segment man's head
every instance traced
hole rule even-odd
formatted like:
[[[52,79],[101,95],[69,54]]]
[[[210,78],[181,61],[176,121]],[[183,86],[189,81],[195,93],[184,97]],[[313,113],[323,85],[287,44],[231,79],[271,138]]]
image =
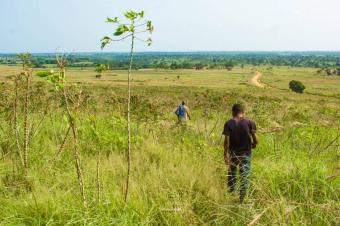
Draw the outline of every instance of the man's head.
[[[244,113],[244,109],[243,105],[239,104],[234,104],[232,108],[232,113],[233,117],[236,117],[242,115]]]
[[[185,105],[185,101],[182,101],[182,105]]]

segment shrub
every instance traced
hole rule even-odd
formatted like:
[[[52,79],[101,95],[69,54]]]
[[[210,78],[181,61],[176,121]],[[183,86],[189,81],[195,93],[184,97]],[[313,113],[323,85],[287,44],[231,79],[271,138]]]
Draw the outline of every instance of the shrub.
[[[291,82],[290,80],[289,87],[290,89],[295,92],[299,93],[303,93],[304,89],[306,88],[300,81],[292,80]]]
[[[107,65],[103,64],[100,64],[96,66],[95,71],[96,72],[97,72],[96,78],[100,78],[102,77],[102,73],[108,69]]]
[[[36,76],[44,78],[45,77],[47,77],[53,74],[52,73],[51,71],[37,71],[36,74]]]

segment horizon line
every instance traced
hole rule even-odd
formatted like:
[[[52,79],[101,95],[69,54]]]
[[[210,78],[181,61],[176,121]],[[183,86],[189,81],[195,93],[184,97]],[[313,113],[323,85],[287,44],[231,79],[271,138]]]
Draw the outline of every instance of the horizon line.
[[[157,51],[138,51],[134,52],[135,54],[142,53],[340,53],[340,50],[203,50],[183,51],[179,50],[173,51],[164,51],[161,50]],[[77,51],[53,52],[45,51],[47,52],[41,51],[42,52],[36,51],[38,52],[22,51],[19,51],[15,52],[0,52],[0,55],[6,55],[4,54],[12,55],[22,53],[31,53],[32,55],[37,54],[98,54],[102,53],[107,54],[127,54],[130,52],[128,51],[116,51],[118,52],[110,51]]]

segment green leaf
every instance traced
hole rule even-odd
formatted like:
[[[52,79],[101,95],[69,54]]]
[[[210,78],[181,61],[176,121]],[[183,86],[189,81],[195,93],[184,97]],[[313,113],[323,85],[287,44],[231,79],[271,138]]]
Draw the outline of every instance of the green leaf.
[[[142,11],[137,14],[142,18],[144,17],[144,11]]]
[[[118,23],[119,21],[118,22],[118,17],[113,18],[113,19],[109,17],[108,16],[106,22],[111,23]]]
[[[136,31],[135,30],[135,26],[134,25],[130,25],[129,31],[132,32]]]
[[[124,16],[128,19],[133,20],[137,18],[138,14],[135,12],[131,10],[127,11],[124,13]]]
[[[114,36],[119,36],[123,34],[124,34],[124,33],[129,31],[129,28],[125,25],[123,24],[119,26],[116,30],[114,34]]]
[[[112,39],[109,37],[105,36],[105,37],[101,39],[101,49],[103,49],[107,44],[111,43]]]
[[[148,20],[150,21],[147,21],[147,30],[151,33],[152,33],[154,29],[154,25],[153,27],[152,21]]]
[[[146,42],[149,47],[152,43],[153,42],[151,38],[148,38]]]

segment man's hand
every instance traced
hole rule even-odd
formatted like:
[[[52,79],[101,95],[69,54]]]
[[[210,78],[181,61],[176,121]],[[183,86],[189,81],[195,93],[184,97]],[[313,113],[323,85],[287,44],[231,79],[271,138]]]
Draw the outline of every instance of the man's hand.
[[[230,163],[230,160],[228,151],[225,150],[224,153],[224,160],[227,167]]]

